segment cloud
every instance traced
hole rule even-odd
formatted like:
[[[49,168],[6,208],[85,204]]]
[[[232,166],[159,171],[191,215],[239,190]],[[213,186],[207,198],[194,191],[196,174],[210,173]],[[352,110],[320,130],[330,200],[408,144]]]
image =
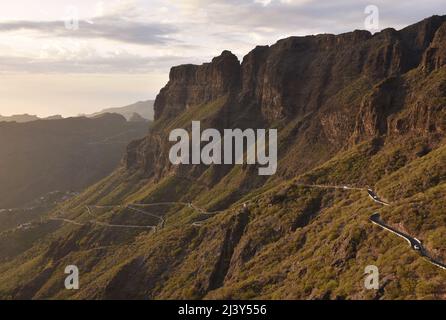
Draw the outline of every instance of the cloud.
[[[16,113],[19,106],[23,112],[47,114],[58,113],[72,114],[87,112],[86,108],[122,104],[155,96],[167,79],[167,75],[171,66],[188,63],[204,63],[226,48],[237,54],[240,59],[257,45],[272,44],[286,36],[325,33],[340,33],[364,28],[365,6],[372,4],[378,6],[380,13],[380,29],[391,27],[398,29],[435,14],[445,14],[444,0],[373,0],[339,0],[335,1],[295,0],[103,0],[103,6],[94,6],[95,0],[41,0],[38,5],[31,6],[29,0],[15,0],[3,6],[0,23],[0,76],[3,81],[0,90],[1,105]],[[64,7],[74,3],[78,6],[80,17],[78,29],[70,26],[70,12],[64,12]],[[43,16],[38,13],[40,8],[49,12]]]
[[[271,44],[282,38],[293,35],[303,35],[321,33],[340,33],[364,28],[364,8],[371,3],[367,0],[341,0],[335,1],[295,0],[156,0],[121,0],[114,6],[107,4],[102,15],[94,16],[92,20],[80,19],[78,30],[70,30],[63,19],[52,21],[18,21],[0,22],[0,34],[19,34],[23,37],[17,39],[31,42],[26,48],[34,48],[34,52],[23,53],[19,50],[12,53],[1,49],[0,61],[3,69],[9,72],[13,70],[28,72],[70,72],[103,73],[120,72],[131,73],[161,70],[167,73],[170,66],[185,63],[201,63],[220,53],[223,49],[229,49],[241,58],[256,45]],[[434,14],[442,14],[444,10],[444,0],[426,0],[422,3],[417,0],[397,0],[390,2],[382,0],[375,0],[374,4],[378,6],[381,20],[380,29],[388,27],[400,28]],[[86,48],[71,50],[58,47],[44,49],[39,60],[35,56],[35,51],[39,51],[45,41],[40,38],[57,43],[73,40],[87,42]],[[20,30],[29,30],[33,33],[13,33]],[[106,50],[119,53],[115,54],[104,53]],[[149,52],[146,46],[150,46]]]
[[[7,32],[25,30],[37,31],[47,36],[76,38],[87,39],[95,39],[99,38],[127,43],[145,45],[163,45],[177,41],[170,36],[179,31],[176,27],[171,25],[154,22],[140,22],[117,16],[108,16],[104,17],[99,17],[90,22],[83,20],[78,21],[76,26],[69,21],[18,21],[4,22],[0,23],[0,32]]]
[[[284,34],[305,35],[309,33],[340,33],[350,31],[354,29],[363,29],[365,16],[364,11],[365,7],[371,4],[377,5],[380,11],[382,28],[394,26],[398,28],[418,21],[434,14],[445,14],[444,0],[427,0],[422,3],[417,0],[398,0],[392,1],[376,0],[371,3],[369,0],[349,0],[327,1],[303,0],[186,0],[181,2],[181,7],[186,8],[182,14],[190,16],[189,22],[193,23],[197,10],[202,10],[206,12],[206,23],[210,31],[217,26],[225,26],[227,30],[241,32],[261,31],[266,28],[276,31],[268,37]]]
[[[167,73],[171,66],[181,64],[195,62],[199,62],[196,58],[179,56],[165,56],[147,57],[135,55],[125,52],[119,53],[111,53],[106,56],[99,55],[91,53],[83,57],[74,57],[70,59],[53,59],[58,54],[53,54],[49,57],[39,58],[0,56],[0,65],[2,65],[2,69],[1,73],[36,73],[57,74],[70,73],[89,74],[93,73],[102,74],[133,74],[156,73]]]

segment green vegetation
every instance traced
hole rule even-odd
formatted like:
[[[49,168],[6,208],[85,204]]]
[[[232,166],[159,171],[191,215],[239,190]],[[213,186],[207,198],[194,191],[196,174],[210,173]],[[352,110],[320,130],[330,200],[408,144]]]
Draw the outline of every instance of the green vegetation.
[[[354,67],[339,76],[329,73],[350,58],[350,48],[339,53],[339,59],[310,76],[302,72],[315,87],[307,87],[298,79],[299,88],[280,93],[281,82],[273,77],[261,84],[258,91],[246,93],[248,100],[267,100],[274,104],[278,115],[288,107],[287,116],[270,119],[260,117],[264,105],[225,109],[233,102],[228,94],[205,104],[177,106],[173,103],[163,116],[154,123],[147,138],[129,147],[129,153],[136,158],[128,168],[124,165],[74,198],[32,220],[29,229],[18,229],[5,218],[5,228],[0,231],[0,298],[139,299],[444,299],[446,295],[446,272],[423,259],[402,239],[370,222],[369,217],[376,212],[390,225],[421,240],[432,256],[446,263],[446,169],[445,110],[446,66],[428,73],[422,67],[397,77],[375,76],[380,59],[373,60],[389,47],[380,44],[370,57],[375,63],[356,68],[363,69],[356,78]],[[163,142],[171,128],[189,127],[192,120],[199,120],[205,125],[247,123],[249,114],[254,120],[279,129],[279,170],[274,177],[258,177],[256,166],[210,166],[198,165],[172,166],[166,159],[168,144]],[[159,224],[158,218],[129,209],[126,204],[155,204],[146,210],[165,219],[165,226],[156,230],[118,229],[98,224],[91,221],[133,225]],[[63,289],[64,267],[76,263],[81,273],[81,287],[77,292]],[[364,268],[369,265],[377,265],[380,275],[380,290],[367,290],[364,286]],[[371,200],[366,191],[367,186],[393,205],[385,207]],[[97,204],[123,207],[96,208],[89,213],[85,206]],[[83,225],[51,220],[54,216],[69,219]],[[295,47],[291,45],[282,54],[296,64],[296,57],[285,55]],[[321,60],[315,60],[306,66],[311,70]],[[299,99],[292,110],[289,100]],[[283,73],[291,77],[298,68]],[[229,110],[236,114],[220,119]],[[168,113],[182,109],[176,117]]]

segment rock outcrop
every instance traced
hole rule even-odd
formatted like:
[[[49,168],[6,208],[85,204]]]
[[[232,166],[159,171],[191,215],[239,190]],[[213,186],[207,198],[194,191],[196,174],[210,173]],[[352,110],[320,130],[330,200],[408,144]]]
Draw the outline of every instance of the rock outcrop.
[[[226,51],[208,64],[179,66],[172,69],[169,82],[161,91],[155,103],[156,117],[147,136],[128,145],[124,166],[75,198],[60,205],[49,217],[59,217],[68,221],[33,221],[29,229],[0,233],[0,241],[8,259],[0,262],[0,298],[75,299],[431,299],[444,299],[445,273],[418,257],[405,242],[368,222],[377,206],[363,189],[369,186],[393,204],[379,210],[393,222],[402,223],[410,234],[422,240],[442,261],[446,261],[444,215],[446,187],[446,112],[445,17],[435,16],[398,31],[389,28],[373,35],[365,31],[284,39],[271,46],[256,47],[240,63],[234,55]],[[258,176],[255,165],[172,165],[168,158],[169,148],[168,135],[174,127],[190,129],[191,120],[200,120],[203,128],[278,128],[278,172],[270,177]],[[377,292],[364,289],[363,268],[375,260],[383,275],[383,284]],[[61,278],[64,268],[74,263],[83,273],[80,290],[65,290]],[[85,206],[99,205],[93,217],[85,212]],[[157,225],[156,232],[147,231],[148,223]]]
[[[420,94],[421,76],[428,83],[432,72],[441,70],[446,60],[446,16],[434,16],[399,31],[389,28],[373,35],[366,31],[355,31],[339,35],[326,34],[283,39],[271,46],[259,46],[246,55],[240,65],[236,56],[227,50],[207,64],[199,65],[184,65],[171,68],[169,83],[159,92],[155,104],[155,121],[166,123],[192,107],[204,106],[226,96],[224,107],[207,121],[217,128],[231,126],[247,127],[256,125],[267,127],[273,124],[280,127],[294,125],[282,139],[286,140],[279,151],[281,158],[291,157],[298,159],[304,157],[299,152],[309,145],[318,145],[320,150],[325,150],[325,155],[305,154],[311,163],[325,160],[341,149],[364,140],[383,135],[406,134],[411,131],[443,131],[444,123],[435,120],[441,110],[434,98],[444,95],[444,80],[435,79],[436,87],[429,90],[429,100]],[[145,139],[129,147],[125,162],[128,168],[143,168],[146,174],[160,177],[169,171],[170,165],[167,160],[168,147],[166,133],[156,129]],[[288,174],[295,174],[308,166],[298,160],[286,168]]]
[[[237,57],[228,51],[224,51],[220,56],[213,59],[211,63],[207,63],[200,66],[194,65],[185,65],[173,67],[170,72],[168,84],[161,90],[156,99],[154,107],[155,109],[155,120],[165,117],[174,117],[191,106],[205,104],[231,92],[238,89],[240,78],[240,65]]]

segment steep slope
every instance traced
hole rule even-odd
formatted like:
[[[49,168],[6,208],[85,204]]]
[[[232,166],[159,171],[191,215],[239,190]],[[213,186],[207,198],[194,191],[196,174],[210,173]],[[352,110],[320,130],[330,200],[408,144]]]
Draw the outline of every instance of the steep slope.
[[[0,296],[5,298],[184,299],[244,298],[297,299],[376,299],[445,298],[446,272],[423,259],[402,240],[372,224],[368,219],[376,210],[390,224],[423,241],[426,248],[440,261],[446,261],[445,233],[446,165],[446,17],[435,16],[398,31],[388,29],[374,35],[362,30],[340,35],[322,35],[284,39],[269,47],[257,47],[240,62],[228,50],[202,66],[188,65],[172,68],[169,82],[160,92],[155,102],[155,122],[146,137],[129,143],[122,167],[72,200],[68,201],[26,230],[8,230],[0,233],[1,244],[13,240],[21,244],[8,252],[0,249]],[[168,133],[175,128],[190,128],[191,120],[200,120],[203,128],[277,128],[279,133],[279,173],[270,177],[259,177],[255,166],[184,165],[175,167],[168,161]],[[64,269],[69,263],[79,266],[82,286],[77,292],[63,289]],[[364,289],[364,267],[372,264],[379,267],[381,280],[379,291]],[[369,186],[392,205],[385,207],[371,200],[366,191]],[[163,224],[152,215],[164,218]],[[157,226],[156,231],[142,227]]]

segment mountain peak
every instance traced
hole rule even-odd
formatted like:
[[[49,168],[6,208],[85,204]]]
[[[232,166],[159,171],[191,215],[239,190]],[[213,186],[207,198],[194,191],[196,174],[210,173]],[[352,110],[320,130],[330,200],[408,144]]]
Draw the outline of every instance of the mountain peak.
[[[155,120],[162,116],[169,117],[175,116],[182,112],[190,105],[194,105],[198,103],[205,103],[212,100],[229,93],[239,86],[240,78],[240,63],[237,57],[229,51],[225,50],[220,56],[213,58],[211,62],[200,65],[189,64],[176,66],[171,68],[168,83],[160,92],[157,97],[154,104],[155,112]]]

